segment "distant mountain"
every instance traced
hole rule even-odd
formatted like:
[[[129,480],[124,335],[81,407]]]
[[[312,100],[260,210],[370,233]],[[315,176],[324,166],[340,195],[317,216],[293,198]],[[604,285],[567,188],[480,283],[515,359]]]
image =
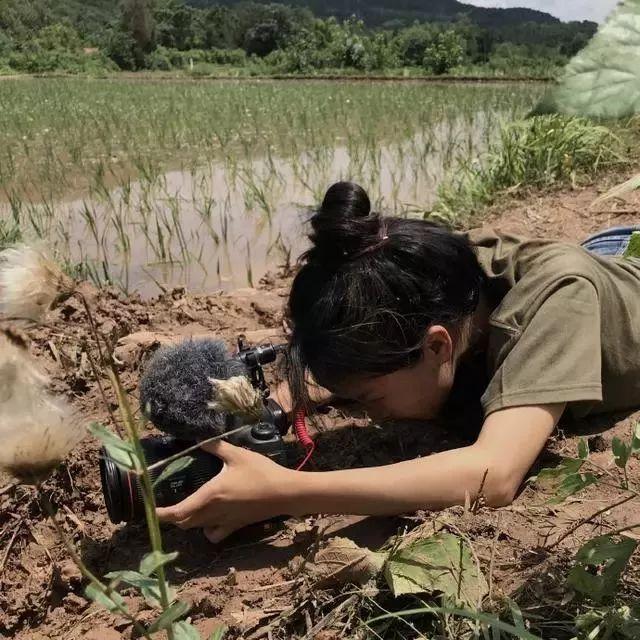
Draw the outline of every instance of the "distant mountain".
[[[471,21],[481,26],[498,28],[528,22],[553,24],[560,22],[557,18],[543,12],[525,8],[495,9],[477,7],[454,0],[282,0],[282,4],[299,7],[307,7],[320,17],[335,16],[342,19],[355,15],[370,26],[405,26],[416,21],[451,21],[462,15],[468,16]],[[220,4],[231,6],[239,4],[245,0],[186,0],[189,5],[204,7]],[[270,4],[272,0],[256,0],[262,4]]]

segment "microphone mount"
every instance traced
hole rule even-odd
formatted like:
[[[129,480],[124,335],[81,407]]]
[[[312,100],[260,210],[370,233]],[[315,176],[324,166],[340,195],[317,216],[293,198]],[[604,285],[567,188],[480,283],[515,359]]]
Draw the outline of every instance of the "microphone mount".
[[[238,357],[246,366],[252,386],[261,392],[265,403],[271,393],[264,377],[263,365],[273,363],[279,354],[286,352],[287,348],[285,344],[277,345],[269,344],[255,347],[247,346],[246,341],[246,336],[240,335],[238,338]]]

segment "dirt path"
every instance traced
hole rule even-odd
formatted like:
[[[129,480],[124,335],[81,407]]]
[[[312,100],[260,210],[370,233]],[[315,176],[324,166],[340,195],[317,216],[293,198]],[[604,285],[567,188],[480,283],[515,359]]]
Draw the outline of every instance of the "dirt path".
[[[477,555],[490,576],[493,597],[518,591],[520,602],[545,606],[561,618],[571,607],[560,607],[563,572],[577,543],[610,525],[623,526],[640,520],[638,507],[619,508],[584,526],[550,554],[543,545],[578,519],[613,501],[615,494],[601,487],[558,507],[550,507],[535,487],[527,487],[511,507],[497,511],[481,509],[475,514],[454,507],[435,518],[423,512],[409,518],[318,517],[253,526],[217,546],[209,545],[198,531],[166,530],[166,549],[180,551],[180,558],[169,574],[181,598],[193,602],[192,618],[203,634],[222,622],[231,626],[231,637],[294,637],[294,628],[303,634],[332,607],[330,592],[314,591],[292,582],[291,561],[307,555],[319,541],[338,534],[375,549],[392,536],[419,525],[428,529],[440,522],[468,536]],[[21,487],[4,489],[6,482],[0,483],[0,638],[87,640],[130,638],[129,622],[115,618],[84,601],[80,576],[69,561],[49,525],[43,522],[33,490]],[[256,290],[242,290],[231,295],[191,296],[179,290],[148,303],[110,291],[99,294],[87,288],[87,293],[95,298],[101,331],[119,340],[118,352],[127,389],[135,395],[141,362],[165,339],[215,333],[232,342],[241,331],[256,340],[281,336],[281,311],[287,291],[288,278],[268,276]],[[85,561],[98,573],[135,567],[147,548],[143,528],[111,526],[106,516],[100,489],[96,444],[87,440],[47,487],[66,532],[75,539]],[[514,201],[491,212],[484,223],[512,232],[577,241],[606,226],[640,222],[640,196],[625,203],[609,204],[594,213],[587,208],[597,194],[593,187]],[[381,464],[454,445],[456,438],[438,431],[401,427],[381,431],[372,429],[363,421],[333,414],[323,419],[327,428],[318,437],[317,469]],[[58,333],[47,329],[36,336],[33,348],[54,379],[57,390],[71,395],[88,419],[107,420],[96,388],[80,349]],[[613,435],[628,436],[634,416],[580,424],[578,431],[591,434],[590,444],[595,461],[609,465],[608,446]],[[82,338],[83,310],[72,301],[58,310],[58,317],[78,338]],[[551,444],[542,462],[549,465],[561,454],[574,455],[577,437],[560,434]],[[128,603],[145,621],[153,614],[141,600],[127,596]],[[278,630],[277,621],[284,616],[291,620],[288,630]],[[343,630],[315,635],[325,639],[343,637]]]

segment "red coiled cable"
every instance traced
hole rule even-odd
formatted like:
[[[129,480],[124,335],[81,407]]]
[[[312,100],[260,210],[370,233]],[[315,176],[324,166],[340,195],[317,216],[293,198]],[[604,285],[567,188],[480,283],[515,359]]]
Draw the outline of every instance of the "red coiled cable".
[[[296,411],[294,415],[293,426],[296,436],[305,449],[306,454],[303,460],[295,470],[301,470],[307,463],[310,459],[315,449],[315,444],[309,434],[306,423],[304,410],[301,409]]]

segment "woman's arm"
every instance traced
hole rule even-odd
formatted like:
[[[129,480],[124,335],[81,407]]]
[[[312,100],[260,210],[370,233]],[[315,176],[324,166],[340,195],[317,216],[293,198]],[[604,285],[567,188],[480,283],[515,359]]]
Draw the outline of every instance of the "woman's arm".
[[[335,513],[373,515],[393,515],[423,509],[437,509],[464,503],[467,497],[474,499],[481,490],[488,505],[497,507],[509,504],[552,432],[564,409],[564,404],[512,408],[499,411],[488,417],[476,442],[470,446],[382,467],[329,472],[297,472],[280,466],[264,456],[220,441],[208,446],[207,450],[223,459],[225,464],[222,472],[178,505],[158,510],[160,518],[184,528],[204,527],[209,538],[215,543],[243,526],[280,515],[302,515],[312,513]]]
[[[464,503],[467,498],[475,499],[482,485],[482,494],[489,506],[499,507],[511,503],[523,480],[547,441],[564,409],[564,405],[550,405],[506,409],[492,414],[487,419],[478,439],[473,445],[382,467],[318,473],[301,473],[292,487],[290,514],[295,515],[319,512],[382,515],[414,511],[418,509],[436,509]]]

